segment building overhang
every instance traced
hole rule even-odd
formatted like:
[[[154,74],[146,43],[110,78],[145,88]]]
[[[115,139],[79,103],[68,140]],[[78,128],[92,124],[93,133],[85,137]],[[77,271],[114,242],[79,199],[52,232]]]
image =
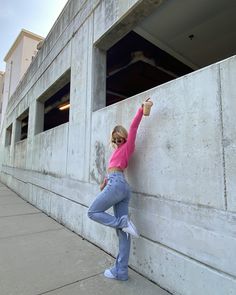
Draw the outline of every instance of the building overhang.
[[[203,67],[209,65],[236,54],[236,23],[235,18],[236,8],[236,4],[235,0],[230,0],[226,1],[218,0],[197,1],[193,0],[169,1],[165,0],[148,16],[140,23],[137,26],[134,31],[154,44],[194,69],[198,69]]]

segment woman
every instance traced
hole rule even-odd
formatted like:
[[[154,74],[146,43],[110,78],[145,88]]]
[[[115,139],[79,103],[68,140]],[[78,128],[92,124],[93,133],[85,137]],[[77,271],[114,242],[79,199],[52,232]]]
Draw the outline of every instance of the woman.
[[[104,179],[104,180],[100,187],[101,191],[89,209],[88,214],[89,218],[104,225],[112,227],[116,229],[119,240],[119,252],[114,266],[110,269],[105,270],[104,275],[109,278],[120,280],[128,280],[128,264],[130,249],[130,236],[139,237],[139,234],[135,226],[128,217],[128,206],[130,198],[130,188],[124,176],[123,171],[128,166],[128,162],[135,149],[135,141],[138,128],[143,115],[143,106],[139,108],[132,122],[128,133],[124,127],[119,125],[114,128],[111,134],[111,144],[115,149],[110,158],[108,169],[108,177]],[[114,216],[111,215],[105,212],[107,210],[113,206]]]

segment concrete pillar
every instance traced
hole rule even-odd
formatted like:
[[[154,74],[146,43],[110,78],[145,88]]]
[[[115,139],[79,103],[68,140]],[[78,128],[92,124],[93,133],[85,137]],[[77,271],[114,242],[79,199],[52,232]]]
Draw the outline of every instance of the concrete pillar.
[[[94,64],[93,69],[93,111],[95,111],[102,108],[106,106],[106,51],[100,49],[96,47],[94,49],[93,56],[93,60]]]

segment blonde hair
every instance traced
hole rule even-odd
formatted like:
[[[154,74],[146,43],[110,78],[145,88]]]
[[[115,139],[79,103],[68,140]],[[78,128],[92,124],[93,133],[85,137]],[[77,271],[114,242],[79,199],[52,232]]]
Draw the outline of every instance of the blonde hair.
[[[118,126],[115,126],[111,133],[110,140],[110,144],[114,149],[116,146],[117,145],[112,142],[115,138],[114,136],[116,135],[117,136],[125,139],[126,140],[127,140],[128,134],[127,130],[122,126],[120,125],[116,125]]]

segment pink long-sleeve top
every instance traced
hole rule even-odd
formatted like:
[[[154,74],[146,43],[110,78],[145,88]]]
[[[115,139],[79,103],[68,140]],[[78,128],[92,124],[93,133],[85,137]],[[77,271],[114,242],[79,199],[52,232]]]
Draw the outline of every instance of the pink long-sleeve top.
[[[143,111],[142,107],[140,107],[132,121],[129,129],[127,141],[116,149],[115,149],[110,158],[108,168],[116,167],[124,170],[128,166],[128,162],[130,157],[134,151],[135,147],[135,142],[137,131],[143,115]]]

